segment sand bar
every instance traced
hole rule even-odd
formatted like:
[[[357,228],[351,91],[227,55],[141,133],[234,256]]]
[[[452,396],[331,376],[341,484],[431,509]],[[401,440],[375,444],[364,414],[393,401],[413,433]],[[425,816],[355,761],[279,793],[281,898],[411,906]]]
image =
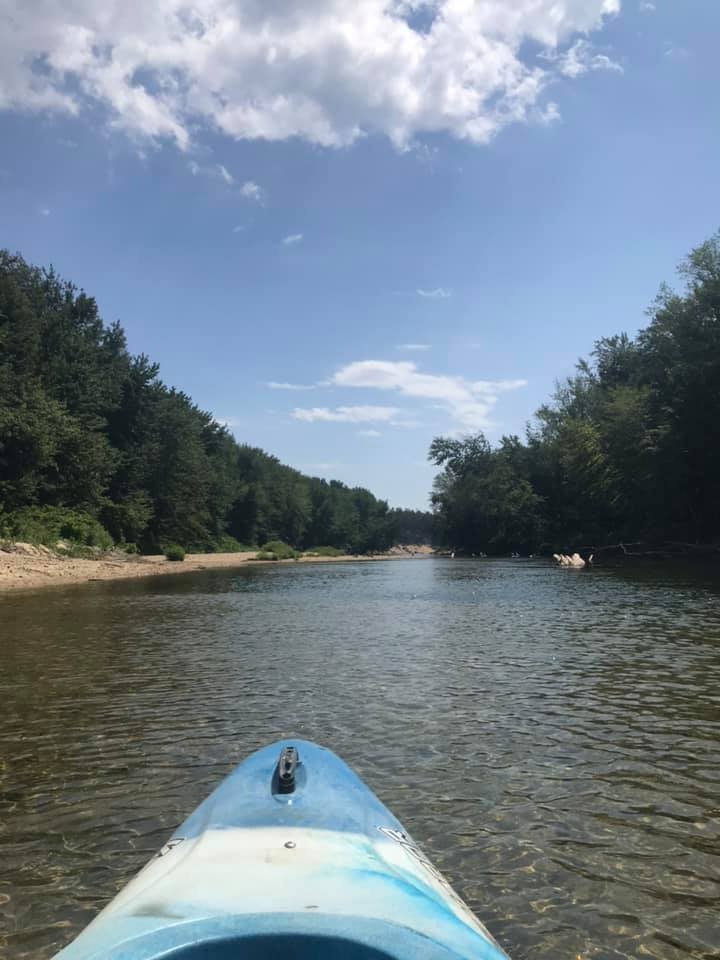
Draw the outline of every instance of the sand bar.
[[[204,554],[188,554],[183,562],[171,562],[160,556],[131,556],[116,551],[91,559],[81,559],[62,556],[44,547],[27,544],[15,544],[6,549],[0,549],[0,594],[17,589],[32,589],[81,583],[160,576],[214,569],[230,569],[251,564],[264,566],[268,563],[255,560],[256,552]],[[398,547],[385,554],[369,556],[303,557],[298,560],[277,561],[283,563],[372,562],[385,559],[398,559],[427,556],[433,552],[430,547]]]

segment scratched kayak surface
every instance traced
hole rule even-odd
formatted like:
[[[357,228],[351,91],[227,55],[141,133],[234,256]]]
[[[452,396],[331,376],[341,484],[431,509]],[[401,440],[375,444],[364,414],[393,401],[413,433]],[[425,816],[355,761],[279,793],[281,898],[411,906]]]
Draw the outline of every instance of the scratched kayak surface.
[[[238,766],[192,814],[150,862],[60,955],[57,960],[154,960],[160,958],[298,957],[394,958],[405,960],[501,960],[507,956],[386,808],[351,769],[331,751],[306,741],[272,744],[256,752]]]

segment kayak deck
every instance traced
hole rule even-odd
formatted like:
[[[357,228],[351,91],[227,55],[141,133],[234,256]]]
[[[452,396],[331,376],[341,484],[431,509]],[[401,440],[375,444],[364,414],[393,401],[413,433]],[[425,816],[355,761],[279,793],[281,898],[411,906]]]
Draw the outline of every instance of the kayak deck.
[[[410,960],[500,960],[506,956],[390,813],[355,773],[329,750],[302,740],[265,746],[239,765],[182,825],[147,866],[58,958],[64,960],[218,960],[293,957]]]

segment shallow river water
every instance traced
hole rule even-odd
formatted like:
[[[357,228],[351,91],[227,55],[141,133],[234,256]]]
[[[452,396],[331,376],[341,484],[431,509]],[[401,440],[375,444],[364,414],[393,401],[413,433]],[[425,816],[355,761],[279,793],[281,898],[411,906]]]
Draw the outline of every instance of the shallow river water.
[[[514,959],[720,958],[720,581],[709,572],[659,567],[581,571],[555,569],[543,561],[414,560],[370,563],[253,567],[0,597],[0,958],[50,958],[135,873],[220,778],[252,749],[280,737],[303,736],[331,747],[356,769],[403,823]]]

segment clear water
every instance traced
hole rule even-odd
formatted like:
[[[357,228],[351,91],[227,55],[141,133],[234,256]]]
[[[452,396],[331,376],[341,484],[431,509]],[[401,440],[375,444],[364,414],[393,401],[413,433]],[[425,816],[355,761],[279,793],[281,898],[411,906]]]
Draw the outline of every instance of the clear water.
[[[561,571],[539,561],[417,561],[266,567],[5,596],[0,604],[0,958],[50,958],[134,874],[228,769],[256,747],[277,737],[300,736],[321,741],[349,761],[401,820],[514,958],[720,958],[720,583],[705,571],[658,567],[619,571]]]

